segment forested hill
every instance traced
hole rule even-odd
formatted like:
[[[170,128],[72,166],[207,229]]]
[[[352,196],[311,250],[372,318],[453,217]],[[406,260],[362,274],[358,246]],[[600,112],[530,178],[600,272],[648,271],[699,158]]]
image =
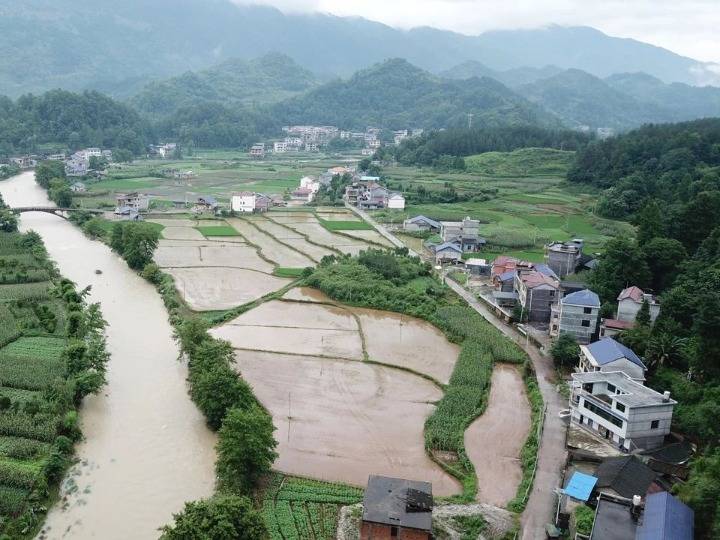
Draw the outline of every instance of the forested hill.
[[[441,79],[401,59],[392,59],[358,72],[349,79],[331,82],[304,95],[286,101],[273,108],[274,115],[286,123],[320,123],[362,129],[370,125],[392,129],[413,127],[434,128],[455,127],[468,124],[468,114],[473,114],[473,125],[489,127],[517,125],[539,125],[556,127],[561,124],[557,118],[519,96],[497,81],[487,78],[460,81]]]
[[[394,151],[395,158],[401,163],[408,165],[437,166],[446,156],[462,157],[489,152],[507,152],[522,148],[554,148],[560,150],[576,150],[588,143],[590,137],[577,131],[557,129],[547,129],[530,126],[517,126],[486,129],[478,128],[469,129],[463,128],[431,132],[419,137],[406,140]]]
[[[319,82],[312,73],[301,67],[288,56],[277,53],[269,53],[259,58],[248,61],[237,59],[228,60],[210,69],[195,73],[191,72],[165,80],[148,84],[130,100],[130,104],[141,112],[156,115],[164,115],[169,114],[181,108],[206,103],[221,103],[227,105],[245,105],[273,103],[293,96],[317,86]]]
[[[55,89],[39,96],[27,95],[13,101],[6,97],[0,97],[0,156],[6,156],[18,152],[34,151],[39,144],[56,143],[62,147],[77,148],[84,146],[125,149],[137,154],[143,152],[149,137],[149,127],[136,111],[97,92],[86,92],[79,94]]]

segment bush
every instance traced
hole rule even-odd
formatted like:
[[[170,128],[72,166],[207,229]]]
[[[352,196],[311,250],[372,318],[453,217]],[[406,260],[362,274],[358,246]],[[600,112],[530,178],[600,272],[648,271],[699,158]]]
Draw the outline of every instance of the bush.
[[[575,508],[574,515],[575,524],[577,533],[584,535],[589,536],[592,530],[594,519],[594,513],[592,509],[587,506],[582,505]]]

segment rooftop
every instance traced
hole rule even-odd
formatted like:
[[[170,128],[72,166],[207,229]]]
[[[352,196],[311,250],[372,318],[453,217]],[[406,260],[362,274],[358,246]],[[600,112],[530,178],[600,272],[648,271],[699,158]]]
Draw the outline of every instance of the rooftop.
[[[363,521],[410,528],[428,531],[432,530],[432,485],[427,482],[423,482],[372,475],[369,478],[363,501]]]
[[[603,319],[602,324],[607,328],[622,330],[633,328],[635,323],[631,321],[626,321],[614,319]]]
[[[534,265],[534,269],[538,272],[554,279],[559,280],[559,278],[555,272],[547,265],[543,263],[538,263]]]
[[[586,346],[580,346],[587,352],[589,357],[595,361],[598,365],[602,366],[620,359],[625,358],[639,366],[644,370],[647,369],[641,359],[629,348],[610,337],[605,337],[597,341]]]
[[[565,494],[575,499],[582,501],[588,501],[598,479],[594,476],[577,471],[573,473],[573,474],[564,490]]]
[[[470,258],[465,261],[465,265],[468,266],[487,266],[487,262],[486,259],[476,258]]]
[[[527,288],[532,289],[541,286],[549,286],[555,288],[559,288],[559,282],[555,279],[537,271],[532,271],[528,272],[524,272],[519,275],[521,281],[525,284]]]
[[[644,513],[641,525],[637,529],[635,540],[692,540],[694,536],[694,513],[692,509],[667,492],[660,492],[649,495],[646,500]]]
[[[436,221],[421,215],[412,218],[408,219],[408,223],[416,223],[420,221],[424,222],[431,226],[435,228],[440,228],[440,223]]]
[[[626,299],[631,299],[637,302],[642,302],[644,295],[644,291],[636,286],[632,286],[622,290],[617,299],[619,301]]]
[[[613,489],[620,496],[630,499],[635,495],[645,496],[656,478],[657,474],[634,455],[609,458],[605,459],[599,466],[595,473],[597,477],[597,487]]]
[[[617,501],[606,497],[601,497],[598,501],[593,528],[590,536],[591,540],[634,540],[637,528],[637,522],[631,515],[629,503]]]
[[[618,371],[614,372],[598,372],[575,373],[571,374],[573,381],[581,384],[590,383],[610,383],[623,393],[613,394],[613,398],[618,402],[630,407],[652,406],[670,404],[676,404],[677,402],[671,399],[666,400],[664,395],[657,392],[633,380],[623,372]]]
[[[583,306],[592,307],[600,307],[601,304],[598,295],[589,289],[586,289],[569,294],[561,299],[562,304]]]
[[[456,244],[451,242],[445,242],[434,247],[434,252],[438,253],[436,252],[442,251],[446,249],[452,249],[460,253],[462,253],[462,249]]]

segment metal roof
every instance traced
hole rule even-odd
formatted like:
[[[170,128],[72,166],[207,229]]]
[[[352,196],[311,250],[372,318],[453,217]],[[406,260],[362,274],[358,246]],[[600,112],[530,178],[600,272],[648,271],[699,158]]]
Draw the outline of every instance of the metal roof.
[[[586,346],[586,349],[598,365],[602,366],[620,359],[625,358],[639,366],[644,370],[648,369],[634,351],[610,337],[605,337],[597,341]]]
[[[656,480],[657,474],[633,455],[608,458],[601,463],[596,471],[598,488],[609,488],[613,490],[619,495],[629,499],[636,495],[645,496],[652,483]]]
[[[564,489],[565,494],[577,500],[586,501],[588,500],[598,480],[595,476],[576,471],[572,476],[566,487]]]
[[[450,242],[446,242],[441,244],[434,247],[434,252],[436,253],[440,251],[442,251],[446,249],[452,249],[460,253],[462,253],[462,249],[455,244]]]
[[[363,501],[363,520],[392,526],[404,527],[428,531],[432,531],[432,483],[372,475],[369,478]]]
[[[572,293],[562,298],[561,302],[564,304],[584,306],[595,307],[600,307],[601,304],[598,295],[589,289],[585,289],[580,291]]]
[[[408,223],[415,223],[419,221],[423,221],[432,227],[440,229],[440,223],[436,221],[421,215],[413,217],[407,220]]]
[[[534,269],[538,272],[559,281],[559,277],[557,275],[547,264],[542,263],[538,263],[534,265]]]
[[[667,492],[660,492],[649,495],[646,500],[642,524],[637,528],[635,540],[692,540],[694,536],[694,513],[692,509]]]

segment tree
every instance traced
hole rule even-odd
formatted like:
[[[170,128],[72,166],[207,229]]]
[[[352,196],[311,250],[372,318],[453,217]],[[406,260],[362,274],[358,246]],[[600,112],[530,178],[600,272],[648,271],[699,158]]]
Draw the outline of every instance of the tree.
[[[100,171],[107,169],[108,162],[106,158],[101,156],[91,156],[89,159],[89,167],[91,170]]]
[[[232,408],[249,409],[255,402],[252,391],[248,384],[226,363],[219,364],[201,369],[195,368],[191,370],[189,378],[191,398],[206,417],[209,426],[214,430],[220,428],[228,410]]]
[[[568,368],[578,364],[579,355],[580,351],[579,346],[575,338],[571,335],[563,332],[553,344],[550,351],[555,365],[560,368]]]
[[[152,261],[153,254],[158,244],[160,236],[158,229],[151,224],[142,222],[125,222],[115,224],[112,230],[111,241],[111,247],[122,255],[132,269],[141,270],[144,266]]]
[[[65,179],[59,178],[55,178],[50,181],[49,192],[49,197],[58,206],[62,208],[67,208],[72,206],[72,192]]]
[[[133,153],[127,149],[121,148],[117,148],[113,150],[112,158],[114,162],[121,163],[131,163],[133,159]]]
[[[219,431],[219,436],[216,448],[218,455],[216,465],[216,470],[221,488],[227,488],[242,493],[250,492],[260,477],[269,471],[277,455],[275,448],[277,444],[273,437],[274,428],[271,417],[263,410],[256,405],[246,410],[234,408],[228,412]]]
[[[621,290],[628,286],[633,285],[643,288],[649,286],[651,279],[650,271],[644,259],[642,252],[632,240],[621,237],[608,241],[605,246],[605,252],[601,257],[598,266],[592,273],[589,280],[592,289],[599,294],[603,301],[614,301]]]
[[[45,189],[49,189],[51,180],[58,178],[65,179],[66,177],[64,163],[60,161],[56,161],[44,161],[38,164],[35,170],[35,177],[38,184]]]
[[[161,540],[260,540],[268,536],[262,516],[254,508],[251,500],[245,497],[224,494],[215,496],[209,499],[186,503],[183,512],[174,515],[174,524],[165,526],[161,529],[162,533]]]
[[[644,205],[635,218],[635,223],[637,226],[637,235],[636,237],[638,245],[642,246],[654,238],[659,236],[663,236],[664,224],[660,207],[657,200],[653,199]]]
[[[643,245],[638,242],[641,246],[642,254],[644,260],[651,274],[651,286],[655,292],[662,292],[670,286],[674,280],[682,264],[687,258],[687,252],[681,242],[677,240],[668,238],[656,237],[649,240]]]
[[[12,211],[7,208],[0,208],[0,231],[7,232],[17,232],[18,228],[18,222],[17,217]]]
[[[691,473],[688,481],[683,484],[679,484],[676,490],[680,498],[695,510],[695,525],[697,538],[719,538],[720,531],[720,450],[716,450],[707,456],[695,458],[691,464]]]
[[[641,306],[636,316],[636,323],[641,326],[649,326],[651,323],[650,305],[645,297],[642,302]]]

